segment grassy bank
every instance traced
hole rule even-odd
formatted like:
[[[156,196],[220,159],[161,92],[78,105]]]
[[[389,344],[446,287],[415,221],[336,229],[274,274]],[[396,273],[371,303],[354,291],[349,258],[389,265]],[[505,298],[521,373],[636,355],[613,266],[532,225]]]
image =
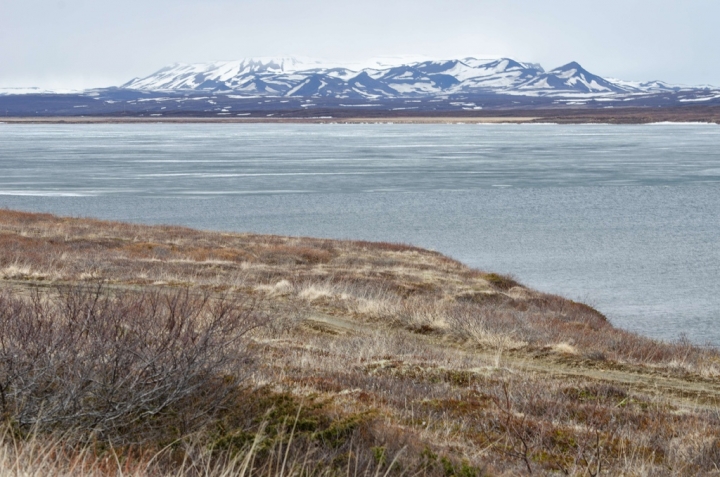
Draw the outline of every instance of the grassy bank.
[[[3,426],[0,463],[3,473],[89,475],[546,475],[720,475],[720,353],[684,342],[662,343],[614,328],[599,312],[583,304],[528,289],[511,278],[470,268],[441,254],[406,245],[205,232],[178,227],[152,227],[0,210],[0,378]]]

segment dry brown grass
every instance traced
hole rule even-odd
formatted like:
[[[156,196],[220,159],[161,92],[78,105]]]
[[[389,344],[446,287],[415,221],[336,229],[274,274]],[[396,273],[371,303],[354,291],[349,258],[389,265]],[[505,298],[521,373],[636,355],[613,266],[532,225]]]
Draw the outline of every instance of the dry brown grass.
[[[108,309],[133,309],[148,296],[172,296],[187,289],[188,297],[256,303],[253,313],[262,318],[263,326],[243,335],[243,349],[254,365],[232,400],[190,430],[171,433],[196,469],[186,475],[216,475],[197,471],[201,463],[213,469],[233,469],[263,428],[263,442],[254,458],[256,475],[274,475],[287,460],[286,475],[345,475],[357,468],[359,475],[420,475],[511,475],[556,473],[566,475],[720,475],[720,356],[716,350],[699,348],[686,342],[662,343],[614,328],[601,314],[586,305],[527,289],[509,277],[473,270],[440,254],[407,245],[205,232],[170,226],[152,227],[0,210],[0,282],[6,290],[3,307],[8,318],[62,303],[69,287],[105,285],[102,300],[122,300]],[[157,459],[151,470],[135,466],[124,474],[144,475],[185,472],[172,452]],[[146,464],[162,440],[155,435],[133,463]],[[123,455],[137,455],[138,435],[123,433]],[[109,456],[107,446],[83,451],[93,466]],[[218,373],[236,380],[245,376],[238,367]],[[76,448],[57,462],[58,470],[79,454]],[[7,463],[19,454],[6,445]],[[26,419],[23,429],[32,429],[39,419]],[[27,444],[27,430],[18,439]],[[71,441],[59,439],[63,450]],[[111,311],[106,321],[118,318]]]

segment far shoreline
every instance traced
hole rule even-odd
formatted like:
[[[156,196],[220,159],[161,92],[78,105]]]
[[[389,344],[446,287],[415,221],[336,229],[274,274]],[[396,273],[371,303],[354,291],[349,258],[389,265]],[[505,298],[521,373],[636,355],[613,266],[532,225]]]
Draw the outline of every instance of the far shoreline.
[[[86,117],[22,117],[0,118],[0,123],[11,124],[139,124],[158,123],[181,124],[364,124],[368,123],[377,124],[457,124],[461,123],[484,124],[521,124],[534,123],[539,117],[472,117],[468,118],[458,117],[376,117],[370,118],[358,117],[344,118],[322,117],[285,117],[281,118],[245,117]]]
[[[696,106],[692,107],[652,108],[558,109],[491,110],[460,112],[439,111],[423,114],[413,114],[388,111],[365,112],[343,109],[324,109],[311,115],[309,111],[255,111],[238,113],[234,116],[226,115],[220,116],[193,112],[182,114],[164,115],[149,113],[141,115],[64,116],[60,115],[12,116],[0,117],[0,123],[7,124],[137,124],[156,123],[179,124],[382,124],[539,124],[619,124],[630,125],[664,123],[697,124],[720,124],[720,108],[709,106]]]

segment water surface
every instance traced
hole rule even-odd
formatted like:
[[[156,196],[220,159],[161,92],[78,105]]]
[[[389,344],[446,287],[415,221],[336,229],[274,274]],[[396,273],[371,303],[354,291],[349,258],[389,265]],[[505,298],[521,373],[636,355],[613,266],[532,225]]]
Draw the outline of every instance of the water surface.
[[[0,207],[150,223],[171,223],[209,229],[407,242],[441,251],[473,266],[514,275],[529,286],[588,302],[607,314],[616,325],[670,341],[684,334],[696,342],[720,344],[720,127],[709,125],[656,125],[634,126],[586,125],[254,125],[146,124],[140,125],[0,125]]]

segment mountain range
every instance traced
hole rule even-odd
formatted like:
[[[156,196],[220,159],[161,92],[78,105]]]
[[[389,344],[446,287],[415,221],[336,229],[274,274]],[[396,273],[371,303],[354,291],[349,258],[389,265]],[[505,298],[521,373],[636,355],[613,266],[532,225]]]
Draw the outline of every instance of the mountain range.
[[[468,94],[512,94],[526,96],[601,96],[619,94],[643,94],[680,91],[682,87],[669,85],[659,81],[636,83],[602,78],[589,72],[575,61],[546,72],[539,64],[521,62],[508,58],[488,60],[468,58],[450,60],[414,62],[384,67],[377,66],[358,69],[326,65],[320,62],[299,60],[291,58],[261,58],[205,64],[179,64],[164,68],[146,78],[135,78],[120,88],[147,91],[199,91],[253,95],[301,97],[365,98],[370,99]]]
[[[632,108],[649,108],[699,105],[720,106],[720,89],[706,86],[692,87],[667,84],[661,81],[633,82],[601,77],[574,62],[546,71],[540,64],[523,62],[508,58],[490,59],[466,58],[435,61],[381,61],[363,65],[341,65],[318,61],[290,58],[255,58],[246,60],[197,64],[178,64],[166,67],[144,78],[136,78],[120,86],[75,92],[49,92],[32,89],[0,91],[0,116],[154,116],[327,117],[461,114],[481,114],[481,111]]]

